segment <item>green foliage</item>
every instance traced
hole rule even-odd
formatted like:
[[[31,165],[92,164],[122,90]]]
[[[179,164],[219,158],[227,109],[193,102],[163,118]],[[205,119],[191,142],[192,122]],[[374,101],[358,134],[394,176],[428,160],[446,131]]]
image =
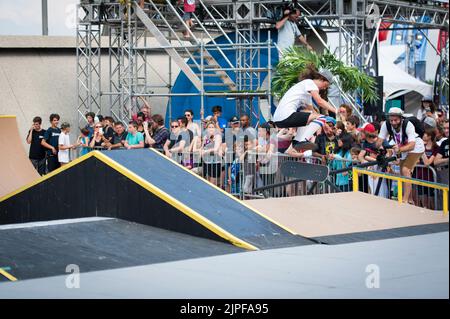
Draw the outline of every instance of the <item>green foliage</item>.
[[[282,59],[277,64],[272,82],[272,91],[276,97],[280,98],[294,85],[298,82],[299,75],[306,69],[308,65],[313,65],[317,69],[327,69],[336,77],[338,77],[343,91],[350,93],[356,91],[360,94],[364,100],[373,102],[379,99],[376,92],[376,83],[374,79],[356,68],[347,66],[336,58],[332,53],[326,52],[321,55],[303,48],[297,47],[291,47],[284,52]]]

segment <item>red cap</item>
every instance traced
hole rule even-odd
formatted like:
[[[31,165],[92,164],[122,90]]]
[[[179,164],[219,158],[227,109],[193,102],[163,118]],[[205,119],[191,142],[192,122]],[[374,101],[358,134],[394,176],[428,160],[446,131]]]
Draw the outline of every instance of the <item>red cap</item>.
[[[367,133],[373,134],[376,133],[376,130],[373,124],[369,123],[365,123],[362,127],[357,130],[359,131],[363,131]]]

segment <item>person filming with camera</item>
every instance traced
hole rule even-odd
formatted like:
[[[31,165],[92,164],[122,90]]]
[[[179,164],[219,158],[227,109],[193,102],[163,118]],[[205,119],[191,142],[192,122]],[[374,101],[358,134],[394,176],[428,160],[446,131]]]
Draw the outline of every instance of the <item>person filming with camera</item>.
[[[296,37],[297,37],[304,46],[309,50],[314,50],[309,44],[306,39],[301,33],[298,27],[296,22],[300,16],[300,9],[294,6],[290,6],[284,10],[282,19],[276,23],[276,28],[278,31],[278,36],[277,45],[280,51],[280,55],[288,48],[294,45]]]
[[[383,141],[389,139],[391,144],[393,145],[392,149],[395,155],[400,156],[400,171],[402,176],[410,178],[415,167],[425,150],[424,144],[420,135],[423,134],[423,130],[414,123],[413,119],[404,118],[403,110],[397,107],[393,107],[389,109],[387,121],[382,124],[378,138],[377,143],[378,148],[382,145]],[[410,198],[412,187],[410,183],[404,183],[404,191],[403,202],[406,203],[414,204]]]

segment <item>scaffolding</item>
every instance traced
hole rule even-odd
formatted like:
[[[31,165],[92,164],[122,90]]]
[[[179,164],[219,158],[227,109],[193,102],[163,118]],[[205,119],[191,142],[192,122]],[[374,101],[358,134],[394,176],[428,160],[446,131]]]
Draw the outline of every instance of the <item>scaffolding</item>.
[[[81,1],[79,8],[80,15],[77,27],[77,45],[78,115],[80,127],[84,119],[84,114],[89,111],[111,115],[116,119],[127,122],[139,107],[137,98],[163,97],[167,99],[169,119],[172,115],[171,99],[175,96],[200,96],[202,118],[204,114],[205,99],[211,96],[224,97],[235,100],[236,114],[252,114],[257,125],[261,118],[261,106],[263,101],[269,109],[269,120],[272,97],[270,82],[273,74],[271,59],[272,49],[277,46],[271,39],[270,34],[287,1],[221,0],[197,0],[197,9],[192,17],[196,25],[190,30],[183,19],[183,9],[169,0],[149,0],[142,9],[135,1],[125,1],[125,5],[115,2],[100,1],[96,3]],[[320,35],[321,31],[338,33],[339,42],[334,54],[347,65],[355,66],[371,75],[379,75],[372,54],[383,21],[400,23],[407,28],[426,29],[448,29],[448,10],[436,4],[412,4],[408,1],[346,0],[298,0],[297,4],[302,13],[299,25],[317,37],[324,47],[328,48],[326,41]],[[183,72],[198,92],[173,92],[175,65]],[[337,82],[341,98],[351,105],[359,116],[364,119],[357,101],[357,92],[343,92]],[[168,60],[169,69],[163,70],[149,58],[152,53],[163,53]],[[441,58],[448,67],[448,43],[441,52]],[[261,58],[263,51],[268,55],[268,64],[262,65]],[[262,31],[270,33],[266,40],[262,42]],[[102,65],[107,67],[107,79],[102,72]],[[448,84],[448,71],[441,78]],[[261,77],[267,73],[265,81]],[[230,62],[230,56],[236,57]],[[424,16],[431,17],[425,21]]]

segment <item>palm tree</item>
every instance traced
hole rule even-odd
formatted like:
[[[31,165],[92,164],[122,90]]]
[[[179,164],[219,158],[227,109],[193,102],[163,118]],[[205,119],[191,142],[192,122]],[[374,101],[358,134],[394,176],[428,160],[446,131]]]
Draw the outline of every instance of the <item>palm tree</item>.
[[[343,91],[348,93],[355,92],[359,93],[364,101],[374,102],[380,98],[377,94],[376,89],[376,83],[373,78],[354,67],[347,66],[328,51],[320,55],[304,48],[292,46],[285,51],[281,59],[275,69],[275,73],[272,82],[272,91],[277,98],[281,98],[289,89],[299,81],[299,76],[305,69],[308,65],[312,65],[317,69],[327,69],[336,77],[338,77]]]

